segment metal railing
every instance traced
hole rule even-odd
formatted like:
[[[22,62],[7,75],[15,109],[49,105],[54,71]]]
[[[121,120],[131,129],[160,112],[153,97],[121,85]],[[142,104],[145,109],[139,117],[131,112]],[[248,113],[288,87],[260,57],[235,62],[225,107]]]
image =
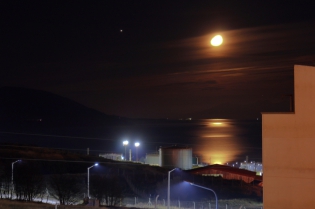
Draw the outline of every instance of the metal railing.
[[[160,200],[156,200],[152,198],[148,198],[148,200],[140,199],[136,198],[134,199],[128,198],[123,200],[121,204],[118,206],[121,206],[131,208],[146,208],[151,209],[149,208],[156,209],[167,209],[167,200],[165,199]],[[197,201],[173,200],[171,201],[170,202],[170,209],[215,209],[215,200],[207,201]],[[219,200],[218,205],[218,209],[263,209],[263,207],[262,203],[257,202],[257,203],[248,202],[244,201],[232,200]]]

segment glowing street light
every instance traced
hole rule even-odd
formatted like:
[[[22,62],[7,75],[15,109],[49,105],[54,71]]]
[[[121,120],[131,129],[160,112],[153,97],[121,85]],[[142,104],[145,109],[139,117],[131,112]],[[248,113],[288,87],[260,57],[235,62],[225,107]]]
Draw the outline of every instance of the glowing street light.
[[[125,140],[124,142],[123,140],[123,145],[125,148],[125,156],[124,157],[126,162],[127,158],[126,153],[126,148],[129,143],[129,141]]]
[[[170,173],[178,168],[175,168],[169,171],[168,172],[168,183],[167,198],[167,209],[170,209]]]
[[[223,39],[221,35],[217,35],[213,37],[210,42],[212,46],[219,46],[223,43]]]
[[[218,199],[216,194],[215,191],[209,188],[198,185],[190,182],[187,182],[194,186],[207,190],[208,190],[214,193],[214,194],[216,201],[216,209],[218,209]]]
[[[136,151],[136,161],[138,161],[138,148],[140,145],[140,143],[138,142],[135,143]]]
[[[89,193],[89,169],[90,169],[95,166],[98,166],[98,163],[95,163],[95,164],[87,168],[87,194],[88,198],[90,198]]]

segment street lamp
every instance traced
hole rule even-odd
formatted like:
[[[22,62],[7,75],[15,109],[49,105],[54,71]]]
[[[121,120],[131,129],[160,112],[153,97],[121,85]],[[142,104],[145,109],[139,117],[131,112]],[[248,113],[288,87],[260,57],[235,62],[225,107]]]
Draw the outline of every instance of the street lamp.
[[[216,201],[216,209],[218,209],[218,199],[216,194],[215,191],[209,188],[198,185],[190,182],[187,182],[194,186],[202,188],[206,190],[208,190],[214,193],[214,194]]]
[[[17,160],[14,162],[12,162],[12,169],[11,182],[12,186],[13,184],[13,176],[14,172],[13,174],[14,168],[14,164],[21,161],[22,160]]]
[[[136,151],[136,161],[138,161],[138,149],[137,149],[140,145],[140,143],[138,142],[135,143]]]
[[[129,143],[126,139],[124,142],[123,140],[123,145],[125,148],[125,162],[127,160],[126,153],[126,147]]]
[[[178,168],[175,168],[169,171],[168,172],[168,183],[167,198],[167,209],[170,209],[170,173]]]
[[[95,166],[98,166],[98,163],[95,163],[95,164],[87,168],[87,197],[90,198],[89,193],[89,169],[90,169]]]

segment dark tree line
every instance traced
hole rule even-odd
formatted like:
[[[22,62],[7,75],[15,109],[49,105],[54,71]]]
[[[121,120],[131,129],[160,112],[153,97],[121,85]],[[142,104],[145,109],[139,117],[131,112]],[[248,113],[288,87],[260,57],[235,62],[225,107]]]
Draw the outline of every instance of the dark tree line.
[[[67,205],[76,204],[84,199],[87,190],[86,183],[86,173],[71,173],[71,172],[67,163],[59,162],[52,163],[50,167],[50,173],[48,174],[43,173],[43,168],[40,163],[33,161],[28,162],[24,161],[18,165],[15,165],[14,169],[13,182],[12,179],[12,172],[10,164],[4,165],[0,165],[0,198],[11,199],[15,199],[21,201],[42,201],[46,198],[52,197],[58,200],[61,205]],[[90,176],[90,195],[100,200],[101,204],[114,206],[120,202],[124,196],[120,180],[118,176],[113,174],[101,175],[96,175],[94,174]]]
[[[29,163],[27,164],[26,163],[19,165],[16,170],[14,177],[13,186],[16,196],[16,199],[20,200],[33,201],[35,200],[33,199],[42,199],[45,193],[46,183],[44,176],[40,174],[40,169],[38,165],[38,164],[33,163]]]
[[[4,166],[3,166],[1,167],[0,168],[0,198],[11,198],[13,189],[11,178],[11,175],[9,175],[8,169],[4,169]]]
[[[78,201],[83,199],[83,191],[84,185],[82,181],[83,180],[82,176],[75,175],[71,174],[56,174],[49,176],[48,183],[48,190],[51,196],[58,200],[61,205],[69,205],[77,203]]]
[[[101,204],[106,205],[113,206],[118,204],[122,200],[124,196],[123,193],[123,189],[120,183],[120,181],[118,177],[113,175],[95,175],[91,177],[90,191],[91,195],[95,197],[99,200]]]

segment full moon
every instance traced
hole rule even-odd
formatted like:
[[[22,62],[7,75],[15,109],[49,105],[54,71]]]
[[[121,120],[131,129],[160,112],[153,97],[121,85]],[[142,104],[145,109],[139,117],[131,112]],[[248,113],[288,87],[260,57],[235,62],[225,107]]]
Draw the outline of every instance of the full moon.
[[[218,35],[214,36],[211,40],[211,42],[210,42],[212,46],[219,46],[223,43],[223,39],[221,35]]]

